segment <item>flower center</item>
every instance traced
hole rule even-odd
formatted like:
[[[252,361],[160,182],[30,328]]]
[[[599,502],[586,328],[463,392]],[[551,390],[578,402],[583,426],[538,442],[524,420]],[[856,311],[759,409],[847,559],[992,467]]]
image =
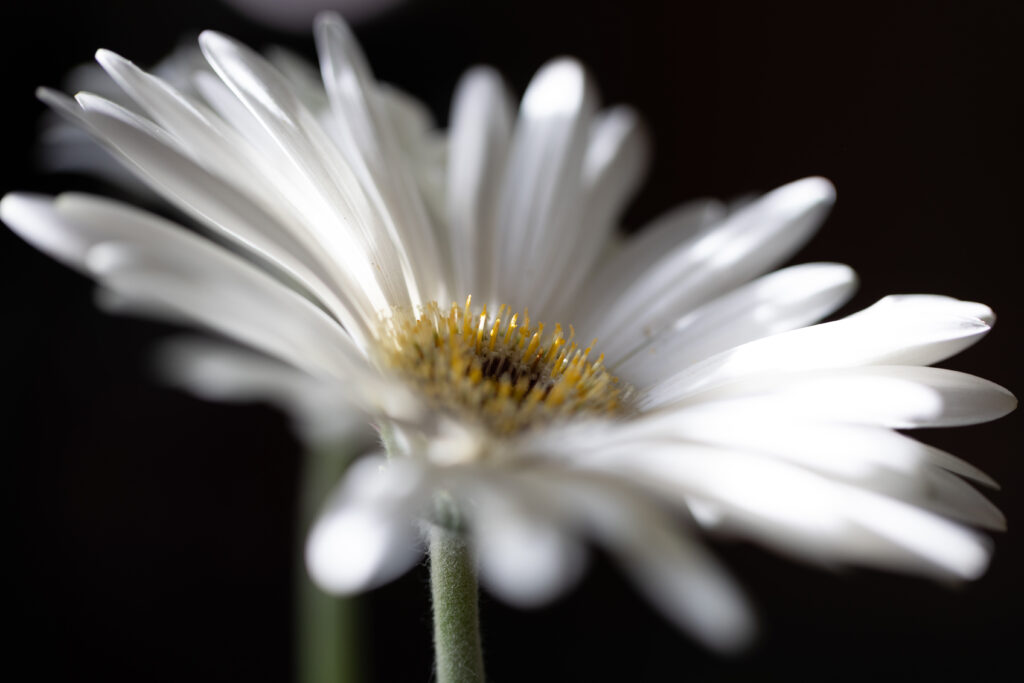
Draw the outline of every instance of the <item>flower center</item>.
[[[519,315],[503,304],[493,316],[488,313],[486,305],[478,312],[472,308],[470,296],[463,307],[454,303],[446,310],[431,301],[416,312],[397,308],[381,324],[379,339],[383,363],[410,381],[436,408],[479,422],[497,434],[511,434],[542,423],[573,415],[613,415],[625,412],[633,389],[606,371],[602,356],[590,361],[593,343],[584,349],[574,340],[575,332],[571,325],[567,337],[560,324],[548,331],[542,322],[532,328],[528,310]]]

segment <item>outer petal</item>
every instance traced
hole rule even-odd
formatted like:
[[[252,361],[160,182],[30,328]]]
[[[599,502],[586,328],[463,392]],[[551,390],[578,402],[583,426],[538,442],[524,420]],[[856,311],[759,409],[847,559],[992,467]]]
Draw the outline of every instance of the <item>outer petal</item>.
[[[807,241],[823,220],[834,199],[834,187],[823,178],[807,178],[781,187],[729,216],[712,231],[679,245],[619,294],[603,314],[586,323],[587,335],[601,339],[601,347],[609,358],[615,358],[633,348],[647,335],[660,331],[681,315],[709,299],[769,270],[788,258]]]
[[[850,268],[841,264],[816,263],[796,266],[771,273],[695,309],[630,353],[621,361],[609,357],[608,362],[617,374],[639,387],[649,386],[664,377],[666,368],[688,367],[717,353],[754,340],[814,323],[833,312],[849,299],[856,287],[856,276]]]
[[[158,349],[158,369],[169,383],[187,390],[206,400],[232,402],[267,401],[276,404],[286,411],[305,440],[315,443],[333,443],[354,438],[369,431],[366,416],[361,411],[361,406],[353,404],[354,395],[338,383],[313,376],[263,355],[230,344],[199,338],[178,338],[164,344]]]
[[[498,73],[486,67],[478,67],[467,72],[460,80],[453,99],[450,129],[447,186],[447,203],[456,297],[474,294],[486,301],[491,299],[490,280],[493,270],[492,255],[496,242],[499,192],[505,175],[505,167],[512,126],[512,106],[506,89]]]
[[[200,45],[214,69],[277,144],[296,181],[319,200],[309,217],[318,237],[335,260],[353,273],[372,300],[375,310],[418,300],[416,275],[395,225],[381,216],[381,199],[370,192],[374,189],[362,184],[333,142],[299,100],[282,76],[267,62],[246,47],[218,33],[207,31],[200,35]]]
[[[132,300],[166,306],[196,321],[317,374],[348,378],[366,374],[361,355],[346,332],[333,320],[307,300],[244,261],[209,242],[151,214],[112,201],[83,195],[63,195],[55,200],[33,195],[11,194],[0,203],[0,213],[5,221],[34,245],[91,274]]]
[[[732,405],[705,404],[644,418],[595,440],[594,449],[609,448],[613,443],[624,447],[647,440],[657,439],[680,444],[680,458],[685,458],[685,446],[693,444],[704,444],[782,460],[831,478],[873,491],[980,526],[997,529],[1005,528],[1005,518],[996,508],[968,484],[943,468],[951,467],[985,481],[985,476],[965,463],[891,430],[859,425],[824,423],[790,415],[765,413]]]
[[[111,102],[86,94],[78,95],[81,108],[57,93],[42,90],[39,96],[50,105],[86,126],[101,142],[143,176],[158,192],[254,260],[300,283],[357,333],[365,327],[364,319],[371,315],[367,304],[351,297],[361,291],[351,280],[347,289],[328,288],[319,273],[325,273],[325,262],[319,247],[302,242],[298,235],[261,208],[260,203],[228,182],[199,165],[180,149],[176,140],[147,120],[141,118]],[[352,311],[361,311],[362,318],[355,317]]]
[[[988,540],[959,525],[918,507],[775,460],[730,450],[649,442],[610,449],[595,457],[591,466],[623,476],[680,502],[712,503],[720,529],[732,529],[779,550],[824,563],[853,562],[925,573],[947,578],[974,579],[986,570],[990,553]]]
[[[579,300],[573,303],[574,318],[582,321],[606,311],[609,302],[634,283],[663,257],[685,242],[693,240],[715,228],[726,215],[726,206],[718,200],[705,198],[692,200],[675,207],[624,239],[621,245],[616,245],[599,263],[584,287],[579,292]]]
[[[538,298],[545,306],[536,310],[547,320],[571,320],[582,295],[580,288],[592,273],[594,265],[608,244],[621,213],[638,188],[649,164],[650,144],[646,128],[638,114],[629,107],[617,106],[600,113],[592,124],[583,163],[582,194],[580,201],[584,208],[577,234],[559,225],[560,232],[564,232],[562,245],[563,254],[552,261],[559,265],[548,281],[548,289]]]
[[[390,581],[408,570],[421,555],[418,532],[414,520],[428,499],[430,491],[422,470],[409,460],[388,461],[382,456],[362,458],[352,465],[311,530],[306,545],[306,564],[311,577],[324,591],[337,594],[347,594],[363,591]]]
[[[445,300],[446,288],[442,276],[448,267],[438,246],[440,236],[434,230],[410,171],[408,162],[402,154],[387,111],[379,100],[376,84],[364,55],[348,26],[335,13],[324,13],[317,17],[315,32],[323,79],[334,116],[333,122],[338,129],[344,158],[362,182],[364,191],[369,195],[382,219],[383,227],[396,243],[398,256],[407,278],[412,277],[426,299]]]
[[[487,587],[505,601],[523,607],[533,607],[545,604],[562,593],[577,580],[584,566],[585,553],[565,515],[559,501],[548,499],[511,472],[499,472],[491,476],[479,471],[475,477],[463,476],[456,485],[463,500],[470,504],[471,529],[480,567],[481,577]]]
[[[596,96],[581,65],[571,59],[559,59],[546,64],[532,80],[524,96],[509,153],[509,160],[499,207],[497,239],[492,259],[497,302],[509,304],[516,310],[529,306],[544,308],[540,296],[557,269],[564,266],[565,248],[574,242],[581,217],[580,196],[581,170],[588,130],[596,108]]]
[[[695,543],[685,535],[685,531],[659,508],[638,495],[629,485],[580,474],[539,473],[536,485],[547,489],[550,495],[570,506],[581,528],[609,551],[635,581],[637,586],[666,617],[710,647],[724,651],[733,651],[743,648],[754,635],[754,623],[743,595],[724,570]]]
[[[716,404],[722,411],[733,410],[737,416],[755,414],[767,417],[809,419],[834,422],[867,424],[902,429],[967,425],[996,419],[1015,409],[1016,400],[1009,391],[984,379],[950,370],[909,366],[874,366],[870,367],[786,373],[767,373],[738,380],[690,395],[673,405],[687,406]]]
[[[663,404],[727,382],[766,373],[854,367],[872,365],[928,365],[952,356],[980,340],[991,328],[978,314],[989,310],[979,304],[947,298],[905,296],[894,299],[886,298],[864,311],[840,320],[799,329],[754,341],[721,353],[684,370],[653,387],[649,394],[648,405]]]

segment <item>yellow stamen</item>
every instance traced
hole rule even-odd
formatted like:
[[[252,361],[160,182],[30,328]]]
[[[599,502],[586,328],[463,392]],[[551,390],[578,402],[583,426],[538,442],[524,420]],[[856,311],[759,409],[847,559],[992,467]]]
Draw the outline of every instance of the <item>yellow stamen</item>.
[[[569,324],[567,338],[561,325],[546,335],[543,322],[531,330],[528,310],[518,315],[502,304],[492,318],[485,306],[475,313],[469,296],[463,306],[452,303],[445,312],[435,301],[424,305],[416,312],[398,308],[382,321],[378,335],[381,362],[414,385],[436,409],[476,421],[497,434],[509,434],[571,415],[620,415],[630,406],[632,389],[609,374],[603,364],[603,356],[592,362],[587,360],[597,340],[584,349],[574,341],[576,330]]]

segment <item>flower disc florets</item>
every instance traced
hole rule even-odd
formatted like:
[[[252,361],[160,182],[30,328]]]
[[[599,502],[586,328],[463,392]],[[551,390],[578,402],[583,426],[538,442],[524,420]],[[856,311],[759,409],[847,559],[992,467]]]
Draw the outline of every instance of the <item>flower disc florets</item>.
[[[463,306],[454,303],[446,310],[433,301],[416,310],[396,309],[381,324],[379,338],[382,362],[412,383],[437,409],[479,422],[495,433],[505,435],[570,415],[618,415],[627,411],[633,389],[610,374],[603,365],[603,356],[589,360],[593,345],[582,347],[574,340],[575,331],[570,325],[568,337],[560,324],[548,331],[542,322],[532,328],[528,312],[514,313],[503,304],[492,317],[485,306],[475,312],[469,296]]]

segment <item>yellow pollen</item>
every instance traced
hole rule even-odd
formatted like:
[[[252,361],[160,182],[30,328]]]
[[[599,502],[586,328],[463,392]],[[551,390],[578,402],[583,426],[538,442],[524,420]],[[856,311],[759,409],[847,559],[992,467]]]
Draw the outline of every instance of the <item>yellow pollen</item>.
[[[463,306],[453,303],[446,311],[433,301],[416,310],[396,309],[381,322],[378,334],[380,361],[415,386],[435,408],[478,423],[496,433],[506,435],[573,415],[620,415],[628,410],[633,389],[607,372],[602,354],[594,362],[588,359],[597,339],[584,349],[574,341],[575,330],[570,324],[568,338],[558,323],[548,335],[542,322],[532,329],[528,310],[514,314],[509,306],[502,304],[491,318],[485,305],[476,313],[468,296]]]

